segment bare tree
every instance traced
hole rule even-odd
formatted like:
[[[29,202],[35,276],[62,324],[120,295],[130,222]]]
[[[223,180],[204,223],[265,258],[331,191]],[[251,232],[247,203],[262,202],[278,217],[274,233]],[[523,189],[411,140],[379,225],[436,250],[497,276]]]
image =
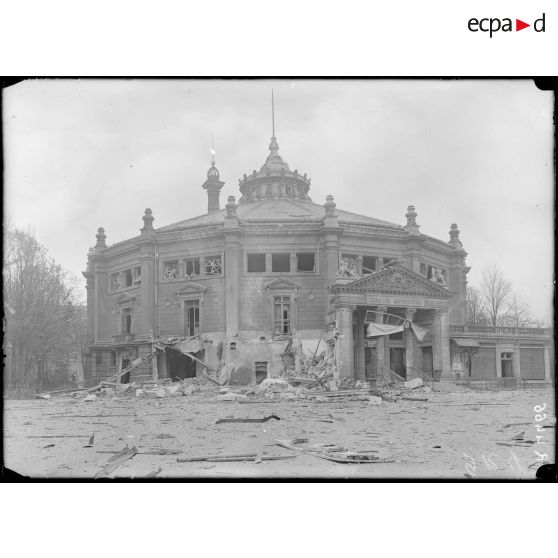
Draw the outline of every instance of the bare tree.
[[[508,325],[516,327],[525,327],[533,325],[534,321],[531,315],[530,307],[528,302],[516,292],[513,292],[509,301],[507,314],[504,318],[503,321]]]
[[[467,322],[471,325],[487,325],[489,322],[487,315],[484,309],[484,303],[482,295],[479,289],[475,287],[467,287]]]
[[[46,378],[48,362],[64,362],[73,346],[76,308],[72,289],[67,285],[67,276],[63,269],[49,257],[45,248],[30,234],[20,230],[8,230],[5,236],[4,287],[5,323],[5,342],[9,346],[12,358],[10,362],[11,376],[28,383],[42,383]]]
[[[508,313],[512,295],[512,286],[510,282],[506,280],[502,272],[496,265],[492,265],[483,271],[480,291],[482,295],[485,310],[488,316],[489,322],[494,326],[501,325],[505,319]]]

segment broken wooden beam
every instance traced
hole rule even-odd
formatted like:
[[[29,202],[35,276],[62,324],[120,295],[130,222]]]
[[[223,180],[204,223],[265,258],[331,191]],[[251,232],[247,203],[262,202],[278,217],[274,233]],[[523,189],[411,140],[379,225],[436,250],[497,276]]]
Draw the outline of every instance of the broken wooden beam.
[[[192,462],[207,461],[211,459],[226,458],[250,458],[255,459],[259,455],[256,453],[245,453],[243,454],[217,455],[211,455],[188,457],[181,457],[177,458],[177,462]]]
[[[129,448],[127,446],[119,452],[111,457],[108,461],[105,467],[104,467],[95,475],[95,479],[108,476],[112,474],[119,467],[125,462],[130,459],[134,457],[138,452],[136,447]]]

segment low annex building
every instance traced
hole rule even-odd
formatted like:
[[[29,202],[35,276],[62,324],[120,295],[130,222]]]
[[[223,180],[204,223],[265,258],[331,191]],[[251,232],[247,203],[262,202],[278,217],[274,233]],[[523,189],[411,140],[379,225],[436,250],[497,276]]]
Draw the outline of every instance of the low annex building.
[[[508,377],[551,380],[550,333],[545,329],[467,326],[466,291],[468,267],[457,224],[450,225],[448,242],[421,234],[414,205],[408,206],[404,226],[338,209],[331,194],[322,205],[310,201],[310,178],[291,169],[279,154],[279,146],[273,134],[265,164],[239,180],[240,200],[230,195],[223,210],[218,199],[223,183],[213,160],[203,186],[208,196],[208,213],[155,229],[153,211],[146,208],[139,236],[107,246],[104,228],[98,228],[96,247],[90,249],[86,268],[89,349],[85,355],[85,379],[90,385],[110,376],[158,348],[165,348],[120,380],[126,382],[139,378],[188,378],[208,371],[222,377],[239,370],[238,382],[252,383],[297,367],[301,360],[325,351],[334,355],[336,376],[372,380],[391,373],[405,378],[419,376],[443,379]],[[181,340],[175,348],[168,338]]]

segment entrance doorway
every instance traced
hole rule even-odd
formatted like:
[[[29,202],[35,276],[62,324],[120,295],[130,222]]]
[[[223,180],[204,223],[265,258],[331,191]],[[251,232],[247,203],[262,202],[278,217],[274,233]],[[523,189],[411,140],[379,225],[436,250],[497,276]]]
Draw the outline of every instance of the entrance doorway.
[[[514,354],[511,352],[501,353],[501,369],[503,378],[512,377],[514,376],[513,371],[513,358]]]
[[[262,381],[268,377],[268,363],[267,361],[265,362],[255,362],[255,378],[256,384],[260,384]]]
[[[390,367],[395,373],[404,378],[406,378],[406,367],[405,362],[406,352],[404,348],[390,348]]]
[[[121,376],[120,381],[121,384],[126,384],[130,383],[130,377],[131,373],[127,371],[127,373]],[[123,358],[122,361],[121,369],[123,370],[129,366],[130,366],[130,360],[127,358]]]
[[[178,351],[169,348],[166,352],[166,361],[168,377],[170,377],[173,381],[196,377],[196,361],[192,359],[188,356]]]

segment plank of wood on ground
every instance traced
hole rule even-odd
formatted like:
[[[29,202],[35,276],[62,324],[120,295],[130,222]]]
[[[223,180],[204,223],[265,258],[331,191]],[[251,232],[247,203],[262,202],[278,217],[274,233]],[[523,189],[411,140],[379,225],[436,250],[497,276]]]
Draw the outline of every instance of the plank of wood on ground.
[[[126,446],[119,452],[111,457],[108,461],[105,467],[104,467],[95,475],[95,479],[109,476],[120,467],[123,463],[132,458],[138,453],[137,448],[135,447],[130,448]]]

